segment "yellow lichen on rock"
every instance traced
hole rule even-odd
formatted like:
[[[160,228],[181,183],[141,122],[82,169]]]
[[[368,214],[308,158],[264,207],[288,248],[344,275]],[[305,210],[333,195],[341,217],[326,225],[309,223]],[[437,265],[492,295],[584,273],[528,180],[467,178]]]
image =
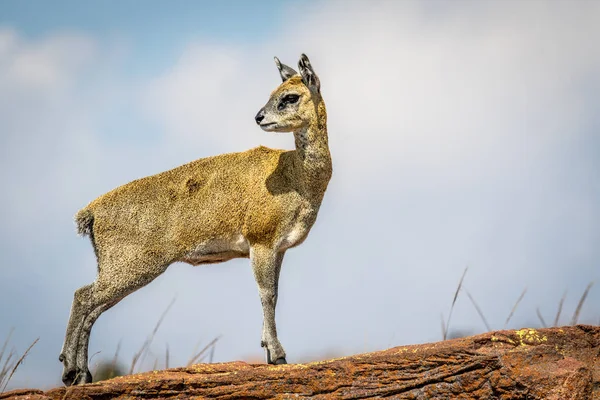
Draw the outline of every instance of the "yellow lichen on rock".
[[[525,328],[515,331],[515,333],[519,339],[519,346],[531,345],[535,345],[540,344],[547,341],[547,337],[539,334],[535,329],[528,328]]]

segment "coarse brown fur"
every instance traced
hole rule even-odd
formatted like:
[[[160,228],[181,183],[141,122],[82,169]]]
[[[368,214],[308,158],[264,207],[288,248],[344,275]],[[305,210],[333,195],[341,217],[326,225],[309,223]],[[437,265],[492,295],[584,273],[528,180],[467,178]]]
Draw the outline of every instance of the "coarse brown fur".
[[[90,236],[98,261],[98,276],[95,282],[76,290],[60,361],[64,363],[63,380],[67,385],[90,382],[91,378],[87,364],[88,343],[92,326],[101,313],[114,305],[127,295],[147,284],[165,271],[170,264],[181,261],[195,265],[220,262],[235,258],[250,258],[263,306],[264,321],[261,345],[266,348],[268,363],[285,363],[285,352],[277,337],[275,318],[279,274],[285,250],[303,242],[315,221],[323,197],[332,173],[331,159],[328,146],[325,107],[320,92],[320,83],[306,56],[302,55],[299,64],[300,74],[276,60],[283,82],[271,95],[269,100],[256,116],[256,121],[265,131],[294,132],[296,149],[292,151],[270,149],[262,146],[244,152],[225,154],[197,160],[165,172],[133,181],[101,196],[77,213],[75,217],[78,233]]]

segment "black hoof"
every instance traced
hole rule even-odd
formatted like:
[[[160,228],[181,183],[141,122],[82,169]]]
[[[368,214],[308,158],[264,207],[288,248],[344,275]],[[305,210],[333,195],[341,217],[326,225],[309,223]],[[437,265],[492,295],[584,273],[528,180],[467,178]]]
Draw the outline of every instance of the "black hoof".
[[[63,383],[67,386],[78,385],[89,383],[91,383],[93,379],[91,373],[88,371],[81,371],[69,370],[63,374],[62,379]]]
[[[269,349],[265,347],[266,351],[267,364],[276,365],[288,364],[285,358],[286,357],[281,357],[273,361],[271,357],[271,353]]]
[[[77,374],[75,370],[69,370],[65,372],[64,372],[62,376],[62,382],[63,382],[65,386],[69,386],[73,385],[74,382]]]
[[[77,384],[81,384],[92,383],[93,381],[93,379],[91,374],[89,371],[85,371],[87,372],[80,374],[80,378],[77,383]]]

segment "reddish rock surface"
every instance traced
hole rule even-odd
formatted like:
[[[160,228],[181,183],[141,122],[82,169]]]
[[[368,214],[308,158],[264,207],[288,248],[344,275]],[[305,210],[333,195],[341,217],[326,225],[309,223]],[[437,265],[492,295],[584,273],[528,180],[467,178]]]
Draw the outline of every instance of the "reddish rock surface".
[[[529,329],[497,331],[471,337],[429,344],[397,347],[388,350],[315,363],[277,366],[271,366],[238,362],[218,364],[199,364],[191,367],[149,372],[76,387],[53,389],[45,392],[37,390],[16,390],[0,395],[0,399],[39,400],[78,399],[168,399],[207,398],[230,399],[301,398],[344,398],[348,399],[390,397],[404,399],[536,399],[553,400],[600,399],[600,327],[580,326],[533,330]]]

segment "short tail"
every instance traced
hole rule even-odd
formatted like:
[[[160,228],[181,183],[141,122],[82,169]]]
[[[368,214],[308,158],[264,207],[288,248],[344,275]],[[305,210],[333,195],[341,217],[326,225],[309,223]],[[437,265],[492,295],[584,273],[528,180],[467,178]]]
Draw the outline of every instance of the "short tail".
[[[75,217],[75,221],[77,228],[77,233],[82,236],[89,236],[93,249],[97,259],[99,259],[98,252],[94,235],[93,227],[94,223],[94,216],[92,212],[89,208],[84,208],[77,213]]]
[[[84,208],[77,213],[75,217],[75,221],[77,229],[77,234],[84,236],[92,236],[93,232],[94,216],[91,210],[87,208]]]

